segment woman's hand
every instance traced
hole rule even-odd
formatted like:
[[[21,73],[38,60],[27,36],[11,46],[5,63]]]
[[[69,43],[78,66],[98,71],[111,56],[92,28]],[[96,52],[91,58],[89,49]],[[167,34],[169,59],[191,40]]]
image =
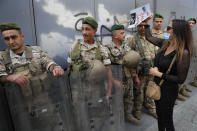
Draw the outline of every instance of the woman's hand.
[[[148,26],[150,24],[150,20],[153,16],[153,14],[151,14],[145,21],[145,22]]]
[[[157,77],[161,78],[163,73],[159,72],[158,68],[156,67],[151,67],[149,71],[149,74]]]

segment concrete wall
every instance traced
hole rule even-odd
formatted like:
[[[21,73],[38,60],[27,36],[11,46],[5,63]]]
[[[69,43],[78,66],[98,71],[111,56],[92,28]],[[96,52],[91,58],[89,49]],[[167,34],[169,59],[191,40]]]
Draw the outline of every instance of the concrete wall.
[[[76,31],[76,27],[80,29],[81,25],[80,21],[76,26],[76,22],[81,18],[88,16],[93,16],[98,20],[99,24],[97,35],[100,35],[100,26],[105,25],[110,28],[111,25],[118,21],[120,22],[124,21],[129,20],[129,12],[130,10],[148,3],[150,3],[153,12],[156,11],[161,13],[165,16],[163,27],[164,28],[168,25],[169,21],[175,18],[183,18],[187,19],[190,17],[197,17],[197,14],[194,13],[197,12],[197,0],[157,0],[126,0],[122,1],[116,0],[73,0],[75,1],[67,0],[16,0],[18,1],[10,0],[0,0],[0,23],[5,22],[15,22],[21,25],[25,36],[25,43],[32,45],[39,45],[43,50],[47,51],[52,58],[59,64],[63,67],[66,67],[67,63],[66,61],[70,48],[77,38],[81,38],[80,32]],[[104,43],[109,41],[112,39],[109,37],[105,37]],[[6,48],[5,44],[1,44],[0,49]],[[110,34],[110,32],[104,30],[104,33]],[[127,26],[127,22],[123,25]],[[97,38],[100,39],[100,37]]]

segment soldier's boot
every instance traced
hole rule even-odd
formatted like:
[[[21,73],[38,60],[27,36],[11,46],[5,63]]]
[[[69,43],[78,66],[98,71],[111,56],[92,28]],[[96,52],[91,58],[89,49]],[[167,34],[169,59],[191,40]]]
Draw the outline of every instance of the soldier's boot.
[[[177,98],[178,99],[181,101],[185,101],[185,99],[179,92]],[[178,100],[177,103],[178,105]]]
[[[186,85],[184,83],[182,87],[186,89],[187,92],[192,92],[192,90]]]
[[[134,117],[139,120],[141,120],[141,113],[142,115],[141,111],[135,111],[134,113]]]
[[[192,92],[191,88],[190,90],[189,87],[185,84],[183,84],[182,88],[186,90],[188,92]]]
[[[133,109],[134,103],[130,101],[130,103],[128,99],[128,102],[126,98],[124,101],[124,107],[125,121],[127,121],[128,122],[137,125],[135,124],[139,124],[139,120],[138,120],[134,117],[132,113]]]
[[[188,87],[186,85],[186,91],[188,92],[192,92],[192,90]]]
[[[197,81],[193,81],[192,83],[191,81],[191,85],[197,88]]]
[[[141,113],[142,109],[142,104],[138,103],[136,103],[135,107],[133,108],[135,108],[133,113],[134,117],[138,119],[139,121],[141,118],[142,111]]]
[[[197,88],[197,76],[195,76],[193,82],[192,80],[191,85]]]
[[[180,92],[183,96],[188,97],[190,96],[188,92],[187,92],[185,88],[182,88],[180,91]]]
[[[129,123],[137,125],[138,123],[139,125],[139,120],[134,117],[130,112],[130,114],[126,113],[125,116],[125,121],[129,122]]]

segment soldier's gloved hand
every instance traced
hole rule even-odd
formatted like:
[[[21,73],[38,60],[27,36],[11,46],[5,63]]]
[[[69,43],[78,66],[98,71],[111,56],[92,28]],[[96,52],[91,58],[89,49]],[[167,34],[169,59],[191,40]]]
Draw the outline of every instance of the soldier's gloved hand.
[[[7,80],[11,82],[13,82],[19,84],[21,86],[25,86],[29,84],[29,82],[30,82],[28,77],[21,74],[15,74],[7,76]]]
[[[55,67],[52,72],[54,73],[52,74],[56,77],[60,77],[64,75],[64,70],[60,67]]]

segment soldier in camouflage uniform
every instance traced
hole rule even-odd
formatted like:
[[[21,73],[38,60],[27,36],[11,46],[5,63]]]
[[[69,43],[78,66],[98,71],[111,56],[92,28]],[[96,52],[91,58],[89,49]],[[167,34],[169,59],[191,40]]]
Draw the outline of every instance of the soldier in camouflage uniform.
[[[155,13],[153,19],[153,27],[151,31],[152,35],[153,36],[159,38],[164,39],[164,32],[161,30],[163,22],[164,17],[159,13]]]
[[[180,99],[181,94],[182,95],[186,97],[189,97],[190,96],[189,92],[191,92],[191,88],[190,90],[189,87],[188,88],[186,84],[181,84],[183,85],[180,85],[178,97],[180,100],[186,100],[183,98],[184,99]],[[190,28],[193,29],[196,23],[196,19],[194,18],[189,18],[188,21],[190,25]],[[190,83],[195,87],[197,87],[197,83],[196,85],[197,81],[197,76],[195,76],[193,82]],[[195,58],[194,56],[193,60]]]
[[[82,23],[82,32],[83,38],[82,40],[78,40],[72,47],[67,60],[69,64],[69,66],[68,70],[70,70],[72,78],[75,78],[74,74],[82,75],[84,77],[80,77],[82,84],[75,85],[71,81],[72,85],[71,88],[72,92],[72,96],[74,112],[76,115],[76,121],[77,131],[80,130],[85,131],[94,130],[98,131],[98,129],[103,130],[101,126],[105,120],[108,114],[106,114],[106,106],[98,105],[100,102],[101,104],[106,102],[106,95],[109,99],[111,95],[111,87],[112,89],[111,83],[112,85],[110,78],[112,78],[112,74],[110,66],[111,62],[108,56],[107,50],[106,47],[103,47],[100,42],[94,39],[95,33],[96,35],[98,25],[95,19],[91,17],[85,17]],[[94,80],[89,80],[93,77],[97,76],[97,74],[94,75],[96,76],[89,76],[88,71],[95,67],[91,67],[92,63],[96,61],[94,60],[97,60],[97,62],[101,62],[101,64],[104,64],[107,71],[108,76],[108,86],[107,91],[105,90],[104,81],[103,79],[97,80],[97,78]],[[87,105],[89,106],[84,108],[87,109],[87,116],[81,116],[85,113],[80,109],[78,107],[84,102],[86,106]],[[106,70],[101,70],[100,73],[105,74]],[[79,98],[79,95],[83,96],[83,98]],[[84,122],[84,124],[81,124],[81,122]],[[78,90],[81,88],[83,90]],[[78,82],[80,81],[76,81],[76,83]],[[81,119],[81,121],[79,120],[77,119]],[[89,123],[85,123],[86,121]]]
[[[145,22],[141,22],[137,27],[137,33],[133,36],[132,36],[128,39],[129,41],[129,46],[133,49],[135,49],[140,54],[142,59],[140,64],[139,73],[138,73],[141,85],[140,91],[138,90],[134,90],[134,94],[135,108],[134,115],[137,119],[141,119],[141,115],[142,105],[143,103],[145,107],[148,111],[148,113],[156,118],[156,109],[155,105],[154,100],[149,98],[145,96],[146,87],[150,79],[154,79],[149,75],[149,69],[152,65],[153,66],[152,60],[154,59],[156,51],[155,48],[155,46],[148,42],[145,38],[145,27],[144,29]]]
[[[197,45],[196,34],[193,29],[194,29],[194,28],[196,24],[196,19],[194,18],[189,18],[188,21],[192,30],[194,40],[195,50],[197,48],[196,45],[197,47],[196,43]],[[191,85],[197,88],[197,76],[195,73],[194,79],[191,83]],[[196,54],[195,57],[193,59],[195,62]],[[185,89],[188,91],[191,91],[187,89]]]
[[[46,71],[52,72],[55,77],[59,77],[64,74],[64,70],[59,66],[50,58],[38,47],[34,46],[25,46],[23,42],[24,38],[24,34],[22,34],[20,26],[15,23],[2,23],[0,27],[2,38],[8,47],[5,51],[0,51],[0,82],[12,82],[18,84],[22,93],[24,100],[24,106],[29,115],[33,113],[35,110],[42,109],[44,106],[47,107],[51,105],[51,101],[48,96],[47,89],[48,87],[44,87],[38,84],[43,80],[47,86],[48,86],[47,81]],[[57,118],[55,121],[49,117],[48,111],[46,114],[44,113],[40,116],[35,117],[31,117],[32,130],[41,131],[39,130],[45,131],[48,127],[50,122],[52,124],[57,124]],[[21,116],[21,112],[16,116]],[[40,89],[41,86],[44,89]],[[13,102],[8,104],[14,104]],[[51,109],[54,110],[53,106]],[[57,127],[53,127],[53,129],[55,128]],[[44,109],[47,110],[48,108]],[[8,88],[10,87],[5,87]]]
[[[164,17],[159,13],[155,13],[153,19],[153,28],[151,30],[152,36],[159,38],[165,39],[164,38],[164,32],[161,30],[163,22]],[[155,46],[155,47],[156,52],[159,48],[160,47]]]
[[[194,49],[196,49],[197,47],[196,48],[197,44],[196,46],[197,42],[196,37],[196,33],[194,32],[194,28],[196,24],[196,19],[194,18],[189,18],[188,21],[192,30],[194,41],[194,45],[195,45]],[[191,83],[191,85],[197,88],[197,74],[195,73],[194,79]],[[184,83],[183,87],[184,86],[186,91],[191,92],[191,91]],[[193,56],[193,61],[197,60],[196,59],[196,53],[194,58]]]
[[[108,49],[109,54],[112,65],[122,65],[122,69],[123,71],[119,75],[123,74],[123,94],[124,108],[125,120],[129,122],[134,124],[138,124],[139,120],[138,120],[131,114],[132,112],[133,107],[134,103],[133,90],[133,79],[137,79],[138,80],[138,77],[136,73],[137,69],[136,68],[130,69],[124,66],[123,63],[123,56],[128,52],[131,50],[127,42],[127,44],[122,42],[125,40],[125,36],[124,27],[123,25],[116,25],[116,24],[111,27],[112,35],[112,42],[106,45]],[[116,71],[112,69],[113,74],[117,73],[119,71]],[[132,59],[131,57],[130,59]],[[113,76],[115,76],[114,74]],[[136,81],[138,82],[140,81]]]
[[[196,24],[196,19],[194,18],[189,18],[188,21],[192,30],[193,30]],[[197,77],[196,73],[194,79],[191,83],[191,85],[197,88]],[[193,32],[194,41],[195,47],[196,49],[197,47],[196,48],[197,44],[196,46],[197,43],[196,36],[194,36],[196,34]],[[192,58],[194,59],[197,57]],[[196,56],[196,55],[195,54],[195,56]]]
[[[72,47],[68,58],[67,59],[68,64],[69,62],[68,70],[72,69],[71,71],[76,72],[78,72],[84,68],[88,68],[89,64],[90,63],[95,60],[99,60],[103,62],[106,67],[106,68],[110,75],[112,73],[110,73],[111,71],[110,66],[111,62],[108,55],[107,50],[106,48],[102,46],[100,42],[95,40],[94,39],[95,33],[96,35],[98,25],[95,19],[91,17],[87,17],[83,20],[82,29],[82,34],[84,39],[83,40],[81,39],[77,40],[77,41]],[[108,93],[107,91],[107,96],[110,96],[111,94],[111,88],[110,90],[111,86],[109,84]]]

